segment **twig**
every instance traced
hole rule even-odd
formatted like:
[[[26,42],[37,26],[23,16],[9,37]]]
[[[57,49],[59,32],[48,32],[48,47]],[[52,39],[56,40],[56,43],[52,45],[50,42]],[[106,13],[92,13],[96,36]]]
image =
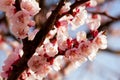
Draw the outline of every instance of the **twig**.
[[[111,19],[116,21],[120,19],[120,18],[116,18],[111,16],[106,12],[95,12],[87,11],[90,13],[95,14],[99,14],[107,17]]]
[[[105,51],[115,54],[120,55],[120,51],[119,50],[115,50],[108,48],[103,51]]]

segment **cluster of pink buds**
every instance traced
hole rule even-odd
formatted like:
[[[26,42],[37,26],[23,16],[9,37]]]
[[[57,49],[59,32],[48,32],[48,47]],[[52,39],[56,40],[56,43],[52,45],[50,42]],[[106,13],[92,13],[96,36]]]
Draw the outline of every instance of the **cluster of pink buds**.
[[[24,72],[20,77],[21,80],[36,80],[34,79],[43,80],[41,79],[45,77],[50,73],[48,72],[57,71],[59,70],[64,66],[65,62],[69,61],[75,64],[75,66],[79,66],[81,63],[81,61],[84,62],[87,60],[93,60],[96,55],[97,51],[100,49],[105,49],[107,46],[107,41],[106,36],[103,31],[99,32],[98,32],[97,28],[98,29],[100,25],[101,19],[100,15],[89,15],[86,9],[88,7],[92,7],[96,5],[96,2],[93,0],[90,1],[82,5],[80,5],[73,9],[71,14],[68,14],[63,16],[55,22],[54,29],[50,30],[46,38],[43,43],[40,47],[37,47],[36,51],[32,57],[30,59],[27,64],[29,69],[25,71]],[[38,13],[40,9],[38,3],[37,4],[36,0],[21,0],[20,6],[22,10],[16,11],[16,7],[14,6],[15,2],[14,0],[1,0],[0,3],[1,6],[0,9],[1,10],[5,11],[10,21],[10,26],[11,32],[17,37],[23,39],[27,37],[31,40],[34,38],[28,35],[28,34],[30,26],[32,26],[34,25],[34,21],[30,18],[32,17]],[[69,29],[70,27],[73,31],[84,25],[85,24],[86,24],[90,30],[93,37],[90,39],[87,38],[87,34],[85,31],[81,31],[77,32],[76,37],[74,38],[70,36],[68,27]],[[13,58],[14,54],[17,53],[15,56],[17,55],[17,59],[13,59],[12,63],[10,60],[9,60],[6,62],[10,61],[11,63],[7,68],[7,71],[5,76],[2,76],[6,78],[7,78],[9,71],[11,71],[12,70],[11,65],[19,59],[20,52],[14,52],[11,57]],[[59,13],[60,15],[65,14],[71,9],[70,7],[72,3],[68,2],[66,2],[64,6],[61,9]],[[39,30],[35,30],[31,35],[34,36],[38,31]],[[3,71],[6,71],[5,68],[6,68],[4,65]]]

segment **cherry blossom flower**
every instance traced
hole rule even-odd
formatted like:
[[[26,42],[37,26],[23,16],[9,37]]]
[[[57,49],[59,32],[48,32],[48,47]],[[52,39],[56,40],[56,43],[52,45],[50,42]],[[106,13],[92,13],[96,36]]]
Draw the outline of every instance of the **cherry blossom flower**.
[[[99,48],[96,44],[92,43],[91,42],[90,50],[90,54],[88,55],[88,59],[91,61],[93,61],[96,55]]]
[[[79,31],[76,35],[76,38],[78,42],[79,42],[83,41],[87,39],[86,36],[86,32],[82,31],[80,33]]]
[[[30,17],[26,15],[23,11],[21,11],[17,12],[12,18],[11,16],[11,23],[12,21],[11,26],[10,28],[12,33],[17,37],[22,39],[26,37],[27,37],[29,31],[29,27],[27,26],[29,22],[29,19]]]
[[[80,56],[81,55],[77,52],[77,48],[74,48],[70,49],[65,52],[65,56],[68,60],[72,61],[77,60],[79,60]]]
[[[50,65],[47,61],[47,59],[43,56],[39,56],[36,55],[32,56],[32,57],[28,62],[28,66],[34,73],[35,71],[36,77],[45,77],[51,69],[50,66]]]
[[[58,26],[58,28],[62,26],[63,26],[67,27],[69,23],[71,23],[72,18],[73,20],[73,16],[71,15],[66,15],[62,17],[58,20],[58,21],[56,25],[57,28]]]
[[[9,19],[10,18],[15,15],[16,11],[16,10],[15,6],[13,6],[9,7],[10,8],[6,11],[6,15]]]
[[[48,44],[44,44],[44,47],[47,55],[51,57],[54,57],[58,52],[58,45],[57,44],[53,45],[52,43],[46,43]]]
[[[91,0],[85,4],[87,5],[85,6],[90,7],[95,7],[97,5],[97,1],[95,0]]]
[[[27,28],[25,25],[19,26],[21,25],[14,27],[15,26],[10,27],[11,32],[18,38],[23,39],[27,37],[28,35],[29,29],[28,25]]]
[[[52,66],[55,71],[58,71],[63,67],[65,62],[64,57],[65,56],[57,56],[54,60],[54,62]]]
[[[26,13],[33,16],[37,14],[39,11],[40,10],[38,2],[35,1],[37,0],[22,0],[21,5],[21,9]]]
[[[22,11],[19,11],[12,17],[11,18],[12,25],[16,25],[14,24],[19,25],[26,24],[26,26],[29,22],[30,18],[30,16],[26,14],[26,13]]]
[[[74,17],[71,22],[72,28],[72,30],[75,30],[76,29],[85,23],[85,21],[87,18],[87,11],[86,11],[84,6],[80,6],[76,8],[73,10],[73,15]]]
[[[68,37],[67,29],[64,27],[60,27],[57,32],[57,40],[59,49],[64,50],[68,47],[67,44],[67,40],[69,36]]]
[[[41,66],[43,66],[45,64],[46,60],[43,56],[39,56],[35,55],[28,61],[28,65],[31,70],[35,72],[41,70]]]
[[[37,47],[36,52],[38,55],[44,55],[45,54],[45,50],[43,46],[43,45],[39,47]]]
[[[5,78],[7,78],[9,75],[12,69],[12,64],[16,63],[18,59],[19,61],[20,57],[21,51],[21,46],[20,46],[16,48],[8,57],[4,62],[5,64],[2,68],[3,71],[1,72],[1,76]]]
[[[88,28],[92,31],[96,31],[99,27],[101,22],[101,18],[100,15],[91,15],[87,18],[90,18],[87,20]]]
[[[0,10],[7,12],[5,11],[9,10],[10,6],[11,8],[12,6],[15,2],[15,0],[0,0],[0,7],[1,5]]]
[[[91,53],[91,47],[90,43],[91,45],[90,41],[86,41],[88,40],[81,42],[78,48],[78,52],[82,55],[86,57]]]
[[[97,45],[100,49],[106,49],[107,47],[107,37],[102,33],[104,32],[100,32],[94,40],[93,40]]]

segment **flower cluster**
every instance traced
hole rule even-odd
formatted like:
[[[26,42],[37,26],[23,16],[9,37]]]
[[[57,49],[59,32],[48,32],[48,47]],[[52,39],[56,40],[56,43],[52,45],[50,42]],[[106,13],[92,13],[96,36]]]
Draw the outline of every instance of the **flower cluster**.
[[[35,23],[32,19],[32,17],[36,15],[39,11],[40,10],[39,5],[36,1],[37,0],[21,0],[20,6],[21,10],[17,10],[15,5],[17,5],[15,2],[15,0],[0,0],[0,7],[1,5],[0,10],[1,10],[5,12],[6,12],[6,16],[9,18],[9,22],[11,26],[10,27],[11,32],[18,38],[23,39],[27,37],[28,35],[28,34],[30,27],[35,25]]]
[[[101,19],[100,15],[91,15],[87,13],[86,7],[88,7],[88,5],[84,4],[86,5],[79,6],[74,9],[73,8],[73,13],[68,15],[65,15],[58,20],[54,26],[54,30],[53,28],[48,34],[47,37],[43,43],[43,45],[42,46],[37,48],[35,53],[33,57],[29,60],[28,65],[29,69],[33,71],[31,74],[32,75],[33,73],[37,75],[35,76],[34,74],[34,78],[38,79],[38,74],[39,76],[40,77],[44,77],[50,72],[52,72],[60,70],[64,65],[66,61],[69,61],[73,63],[76,67],[80,66],[80,64],[88,59],[91,60],[93,60],[96,55],[97,51],[100,49],[105,49],[107,46],[107,40],[105,35],[103,31],[99,32],[96,30],[99,28]],[[72,28],[70,29],[74,30],[78,28],[85,24],[86,24],[90,30],[91,31],[92,39],[87,39],[87,35],[85,31],[81,31],[77,32],[76,37],[77,38],[72,38],[69,34],[69,29],[67,28]],[[68,11],[70,10],[70,5],[72,4],[67,2],[63,7],[60,12],[60,14],[64,14]],[[90,1],[92,2],[94,1]],[[92,3],[91,4],[92,7]],[[48,15],[47,17],[49,17]]]
[[[17,47],[12,51],[11,52],[11,53],[4,62],[4,66],[2,66],[2,68],[3,72],[1,72],[1,76],[5,78],[9,76],[12,70],[13,66],[11,65],[14,65],[16,62],[17,64],[17,62],[21,57],[23,53],[22,49],[21,48],[23,47]]]
[[[64,66],[65,62],[69,61],[73,63],[77,67],[82,63],[80,62],[84,62],[87,60],[93,60],[96,54],[99,49],[105,49],[107,46],[107,41],[106,36],[103,31],[99,32],[98,31],[97,29],[99,28],[101,19],[100,15],[93,15],[88,14],[86,9],[87,7],[91,7],[96,5],[96,1],[92,0],[86,3],[87,4],[80,5],[73,9],[71,13],[63,16],[55,22],[54,28],[51,30],[49,32],[46,38],[41,46],[37,48],[34,54],[30,59],[27,64],[29,68],[27,72],[27,70],[22,74],[20,78],[23,80],[28,80],[31,78],[34,80],[34,79],[38,79],[40,80],[44,77],[50,72],[58,71],[59,70]],[[6,4],[2,3],[8,0],[1,0],[2,2],[0,5],[9,6],[14,7],[14,10],[12,7],[10,12],[14,14],[10,15],[8,10],[7,8],[3,10],[3,8],[0,8],[0,10],[1,10],[5,11],[10,20],[11,24],[11,30],[16,37],[23,39],[28,36],[29,38],[27,39],[31,40],[35,37],[34,36],[38,31],[39,30],[35,30],[32,34],[31,33],[32,37],[27,35],[29,30],[29,26],[33,26],[34,21],[30,19],[32,18],[31,17],[38,13],[38,12],[40,9],[37,2],[34,0],[22,0],[21,5],[21,10],[15,12],[15,7],[14,4],[15,4],[14,0],[11,0],[11,3],[6,5]],[[74,38],[70,36],[69,32],[69,28],[74,31],[75,30],[84,25],[85,23],[88,27],[89,30],[90,28],[92,38],[90,39],[89,39],[86,37],[87,35],[85,31],[81,31],[77,32],[76,37]],[[66,2],[64,6],[62,8],[59,13],[60,15],[65,14],[72,9],[70,7],[72,3],[68,2]],[[18,58],[11,62],[7,69],[8,72],[9,68],[10,68],[11,71],[11,66]],[[6,77],[8,76],[4,76],[2,77]],[[49,15],[46,16],[49,17]],[[4,70],[5,71],[6,73],[6,70]]]

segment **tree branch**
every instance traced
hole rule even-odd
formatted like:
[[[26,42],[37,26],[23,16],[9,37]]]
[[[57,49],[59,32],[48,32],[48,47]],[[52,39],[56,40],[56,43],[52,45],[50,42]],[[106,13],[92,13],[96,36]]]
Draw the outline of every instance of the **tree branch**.
[[[116,21],[119,20],[120,20],[120,16],[119,18],[116,18],[111,16],[106,12],[95,12],[87,11],[90,13],[95,14],[99,14],[107,17],[111,19]]]

